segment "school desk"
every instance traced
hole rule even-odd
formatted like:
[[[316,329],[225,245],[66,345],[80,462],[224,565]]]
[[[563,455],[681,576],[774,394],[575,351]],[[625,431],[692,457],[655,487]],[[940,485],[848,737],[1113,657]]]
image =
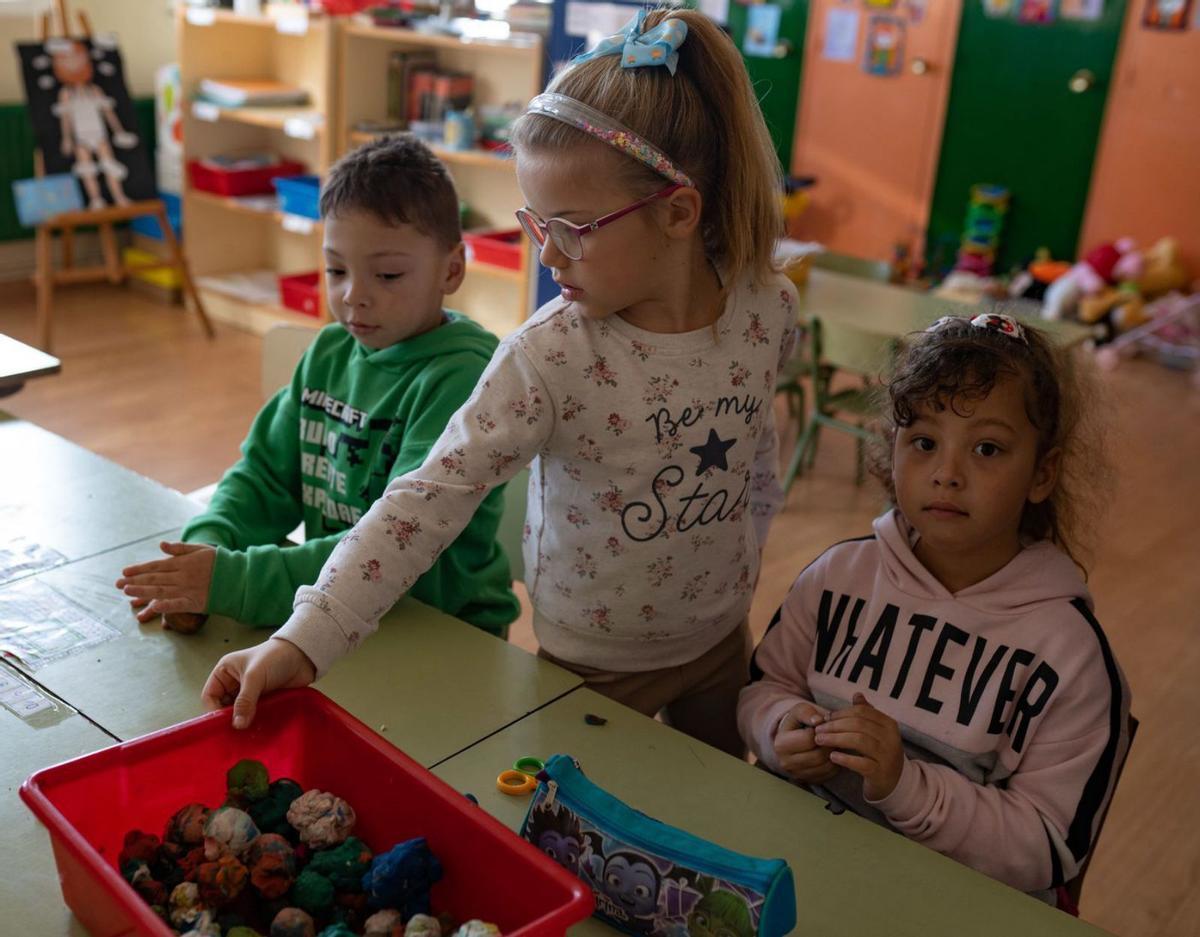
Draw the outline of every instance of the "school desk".
[[[817,797],[582,687],[432,769],[434,773],[458,790],[475,794],[481,806],[511,828],[518,829],[530,799],[497,791],[496,776],[524,755],[546,759],[557,752],[574,756],[591,779],[641,812],[733,849],[758,856],[786,858],[794,873],[798,905],[797,934],[827,937],[934,937],[1040,935],[1100,935],[1101,931],[850,813],[834,816]],[[591,918],[569,932],[576,937],[615,933]],[[608,719],[606,726],[585,723],[587,713]]]
[[[60,359],[16,340],[6,335],[0,334],[0,397],[8,396],[20,390],[28,379],[58,373],[61,369]]]
[[[21,538],[22,545],[36,544],[58,554],[60,561],[76,560],[178,527],[198,511],[195,503],[175,491],[113,463],[31,423],[14,418],[0,411],[0,549],[10,545],[14,538]],[[9,578],[0,564],[0,583]]]
[[[582,684],[579,677],[415,600],[406,599],[385,617],[378,632],[336,666],[315,686],[419,762],[428,766],[453,754]],[[124,566],[159,556],[158,536],[39,574],[32,581],[47,585],[120,633],[117,637],[36,669],[35,678],[122,741],[183,721],[204,711],[199,694],[210,671],[224,653],[265,641],[270,633],[215,616],[195,635],[183,635],[163,630],[158,620],[139,625],[125,598],[113,585]]]
[[[981,308],[961,305],[912,289],[819,269],[812,269],[805,286],[799,288],[799,316],[813,314],[883,338],[899,338],[912,332],[923,330],[944,315],[977,315]],[[1067,345],[1080,344],[1093,334],[1089,328],[1074,322],[1039,320],[1029,322]]]
[[[37,714],[27,722],[0,706],[0,829],[4,830],[3,846],[0,850],[0,908],[4,909],[0,932],[7,934],[82,937],[87,933],[67,908],[60,893],[49,836],[18,796],[19,787],[30,774],[45,767],[112,745],[114,740],[72,710],[58,702],[58,709]],[[13,672],[0,663],[0,674]]]

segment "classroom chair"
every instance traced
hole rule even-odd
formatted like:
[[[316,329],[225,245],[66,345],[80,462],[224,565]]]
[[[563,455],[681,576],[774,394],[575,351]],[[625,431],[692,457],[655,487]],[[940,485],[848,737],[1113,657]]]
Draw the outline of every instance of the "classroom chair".
[[[813,467],[821,428],[828,427],[855,436],[857,445],[856,485],[863,483],[865,463],[865,443],[875,436],[864,425],[873,408],[871,395],[876,377],[885,370],[895,354],[895,340],[860,332],[842,325],[835,319],[823,320],[814,315],[808,315],[805,328],[808,340],[807,368],[813,394],[813,404],[807,424],[796,445],[782,484],[786,492],[803,466]],[[865,384],[833,392],[831,388],[833,376],[839,371],[862,377]],[[848,414],[850,419],[844,419],[838,414]]]
[[[856,257],[851,255],[827,251],[812,255],[812,266],[819,269],[879,282],[889,282],[892,270],[889,262]]]

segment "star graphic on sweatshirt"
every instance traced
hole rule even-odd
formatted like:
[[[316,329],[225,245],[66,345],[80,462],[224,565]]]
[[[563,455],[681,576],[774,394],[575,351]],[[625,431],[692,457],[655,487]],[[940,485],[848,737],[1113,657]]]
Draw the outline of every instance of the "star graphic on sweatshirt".
[[[690,447],[689,451],[699,456],[699,466],[696,473],[697,476],[702,475],[709,467],[715,467],[728,471],[726,456],[727,451],[737,442],[736,438],[726,441],[720,439],[714,430],[710,428],[708,438],[704,444],[700,446]]]

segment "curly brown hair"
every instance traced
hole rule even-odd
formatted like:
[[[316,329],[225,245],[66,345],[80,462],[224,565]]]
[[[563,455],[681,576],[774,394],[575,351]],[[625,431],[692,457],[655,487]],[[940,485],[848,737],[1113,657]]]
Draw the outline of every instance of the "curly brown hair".
[[[1056,448],[1061,452],[1057,482],[1049,498],[1038,504],[1026,502],[1018,529],[1024,543],[1048,539],[1063,549],[1087,577],[1084,556],[1089,538],[1083,532],[1083,521],[1094,519],[1105,500],[1112,473],[1102,441],[1103,429],[1097,417],[1101,410],[1092,373],[1068,348],[1058,345],[1042,330],[1023,324],[1025,342],[995,329],[974,327],[970,318],[949,318],[933,330],[910,335],[900,348],[890,379],[881,385],[877,394],[883,434],[871,454],[870,472],[882,483],[893,505],[896,501],[893,467],[896,431],[911,425],[927,407],[964,415],[964,405],[984,399],[999,382],[1014,378],[1023,382],[1026,414],[1038,433],[1038,460]]]

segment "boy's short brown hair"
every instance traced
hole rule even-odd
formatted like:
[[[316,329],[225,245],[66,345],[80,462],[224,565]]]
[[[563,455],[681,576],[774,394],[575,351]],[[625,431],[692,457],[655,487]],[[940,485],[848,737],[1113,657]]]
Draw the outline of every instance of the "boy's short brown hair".
[[[424,234],[434,238],[448,251],[462,239],[458,196],[445,166],[424,143],[410,134],[394,134],[371,141],[349,152],[333,165],[323,186],[320,197],[320,215],[324,218],[351,211],[368,211],[389,225],[411,224]]]

